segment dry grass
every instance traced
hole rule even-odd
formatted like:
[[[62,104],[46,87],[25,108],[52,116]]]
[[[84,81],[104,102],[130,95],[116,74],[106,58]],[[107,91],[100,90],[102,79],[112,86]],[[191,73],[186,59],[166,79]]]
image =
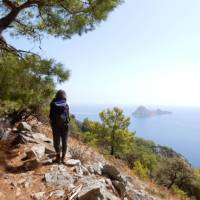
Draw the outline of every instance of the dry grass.
[[[77,159],[81,161],[82,164],[83,162],[83,164],[87,162],[89,158],[88,158],[87,154],[88,148],[80,146],[72,146],[68,149],[71,149],[69,150],[72,157],[72,159]]]
[[[89,147],[86,145],[82,144],[77,140],[73,138],[70,138],[69,143],[69,151],[72,157],[72,159],[77,159],[81,161],[81,163],[85,164],[86,163],[90,160],[91,160],[91,151],[90,147]]]

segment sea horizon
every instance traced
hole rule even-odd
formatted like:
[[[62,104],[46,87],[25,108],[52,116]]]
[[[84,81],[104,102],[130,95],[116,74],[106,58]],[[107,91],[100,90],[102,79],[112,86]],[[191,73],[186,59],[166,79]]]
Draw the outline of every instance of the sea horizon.
[[[100,121],[99,112],[108,108],[118,107],[124,110],[125,115],[131,118],[131,123],[129,127],[130,131],[136,132],[136,136],[152,141],[156,144],[170,147],[178,153],[182,154],[192,165],[194,167],[200,168],[200,159],[198,153],[200,150],[200,137],[198,137],[200,130],[200,124],[198,120],[200,117],[200,107],[188,106],[169,106],[143,105],[149,109],[159,109],[172,112],[172,114],[166,115],[157,116],[146,118],[135,118],[132,114],[139,105],[84,105],[78,104],[80,105],[71,105],[71,112],[75,115],[76,119],[82,121],[86,118],[91,120]]]

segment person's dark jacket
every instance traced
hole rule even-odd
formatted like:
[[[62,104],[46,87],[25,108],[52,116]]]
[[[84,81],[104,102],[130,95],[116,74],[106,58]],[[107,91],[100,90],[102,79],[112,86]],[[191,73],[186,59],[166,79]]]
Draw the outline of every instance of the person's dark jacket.
[[[49,116],[51,124],[52,125],[56,124],[56,109],[55,102],[59,101],[63,101],[65,102],[66,116],[67,114],[66,119],[66,124],[69,123],[70,119],[69,112],[69,107],[67,103],[66,104],[66,99],[64,99],[54,98],[51,103],[50,106],[50,111]]]

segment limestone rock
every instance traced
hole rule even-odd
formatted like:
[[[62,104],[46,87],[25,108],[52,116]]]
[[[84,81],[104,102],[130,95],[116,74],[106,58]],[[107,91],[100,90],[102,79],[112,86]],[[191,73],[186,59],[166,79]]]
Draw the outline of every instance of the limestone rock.
[[[36,155],[38,159],[41,159],[45,154],[45,146],[41,144],[36,144],[32,146],[31,151],[33,151]]]
[[[54,166],[51,170],[50,172],[45,174],[45,180],[48,185],[58,185],[63,186],[68,188],[72,188],[73,187],[74,179],[66,170],[62,169],[60,169],[60,166]]]
[[[102,172],[103,166],[101,162],[96,162],[92,163],[88,165],[86,165],[87,170],[92,174],[102,175]]]
[[[36,140],[38,140],[48,143],[53,144],[53,143],[52,139],[51,139],[47,137],[43,134],[42,133],[38,133],[32,132],[32,133],[31,137]]]
[[[31,127],[28,123],[24,122],[20,122],[18,125],[18,127],[17,127],[19,131],[27,131],[31,132],[32,131]]]
[[[80,166],[81,165],[81,161],[79,160],[74,159],[70,159],[65,162],[67,164],[65,165],[72,166]]]
[[[41,133],[25,132],[20,132],[17,137],[16,140],[17,143],[25,144],[30,143],[38,144],[45,147],[45,153],[47,154],[51,154],[55,152],[53,147],[52,144],[53,143],[51,139],[47,137],[43,134]],[[44,150],[40,151],[42,152]],[[40,148],[42,149],[44,148]]]
[[[101,162],[95,162],[92,166],[94,170],[94,173],[100,175],[102,175],[102,172],[103,166]]]
[[[109,191],[108,191],[103,183],[98,181],[99,180],[90,180],[90,182],[89,182],[83,187],[78,196],[78,200],[119,200],[119,198],[114,195]]]

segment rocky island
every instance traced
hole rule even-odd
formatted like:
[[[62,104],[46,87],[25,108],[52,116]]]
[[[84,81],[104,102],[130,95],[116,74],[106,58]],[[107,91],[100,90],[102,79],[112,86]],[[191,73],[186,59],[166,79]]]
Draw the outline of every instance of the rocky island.
[[[172,112],[166,111],[164,111],[160,109],[154,110],[150,110],[143,106],[138,107],[133,113],[133,116],[141,118],[151,117],[161,115],[172,114]]]

